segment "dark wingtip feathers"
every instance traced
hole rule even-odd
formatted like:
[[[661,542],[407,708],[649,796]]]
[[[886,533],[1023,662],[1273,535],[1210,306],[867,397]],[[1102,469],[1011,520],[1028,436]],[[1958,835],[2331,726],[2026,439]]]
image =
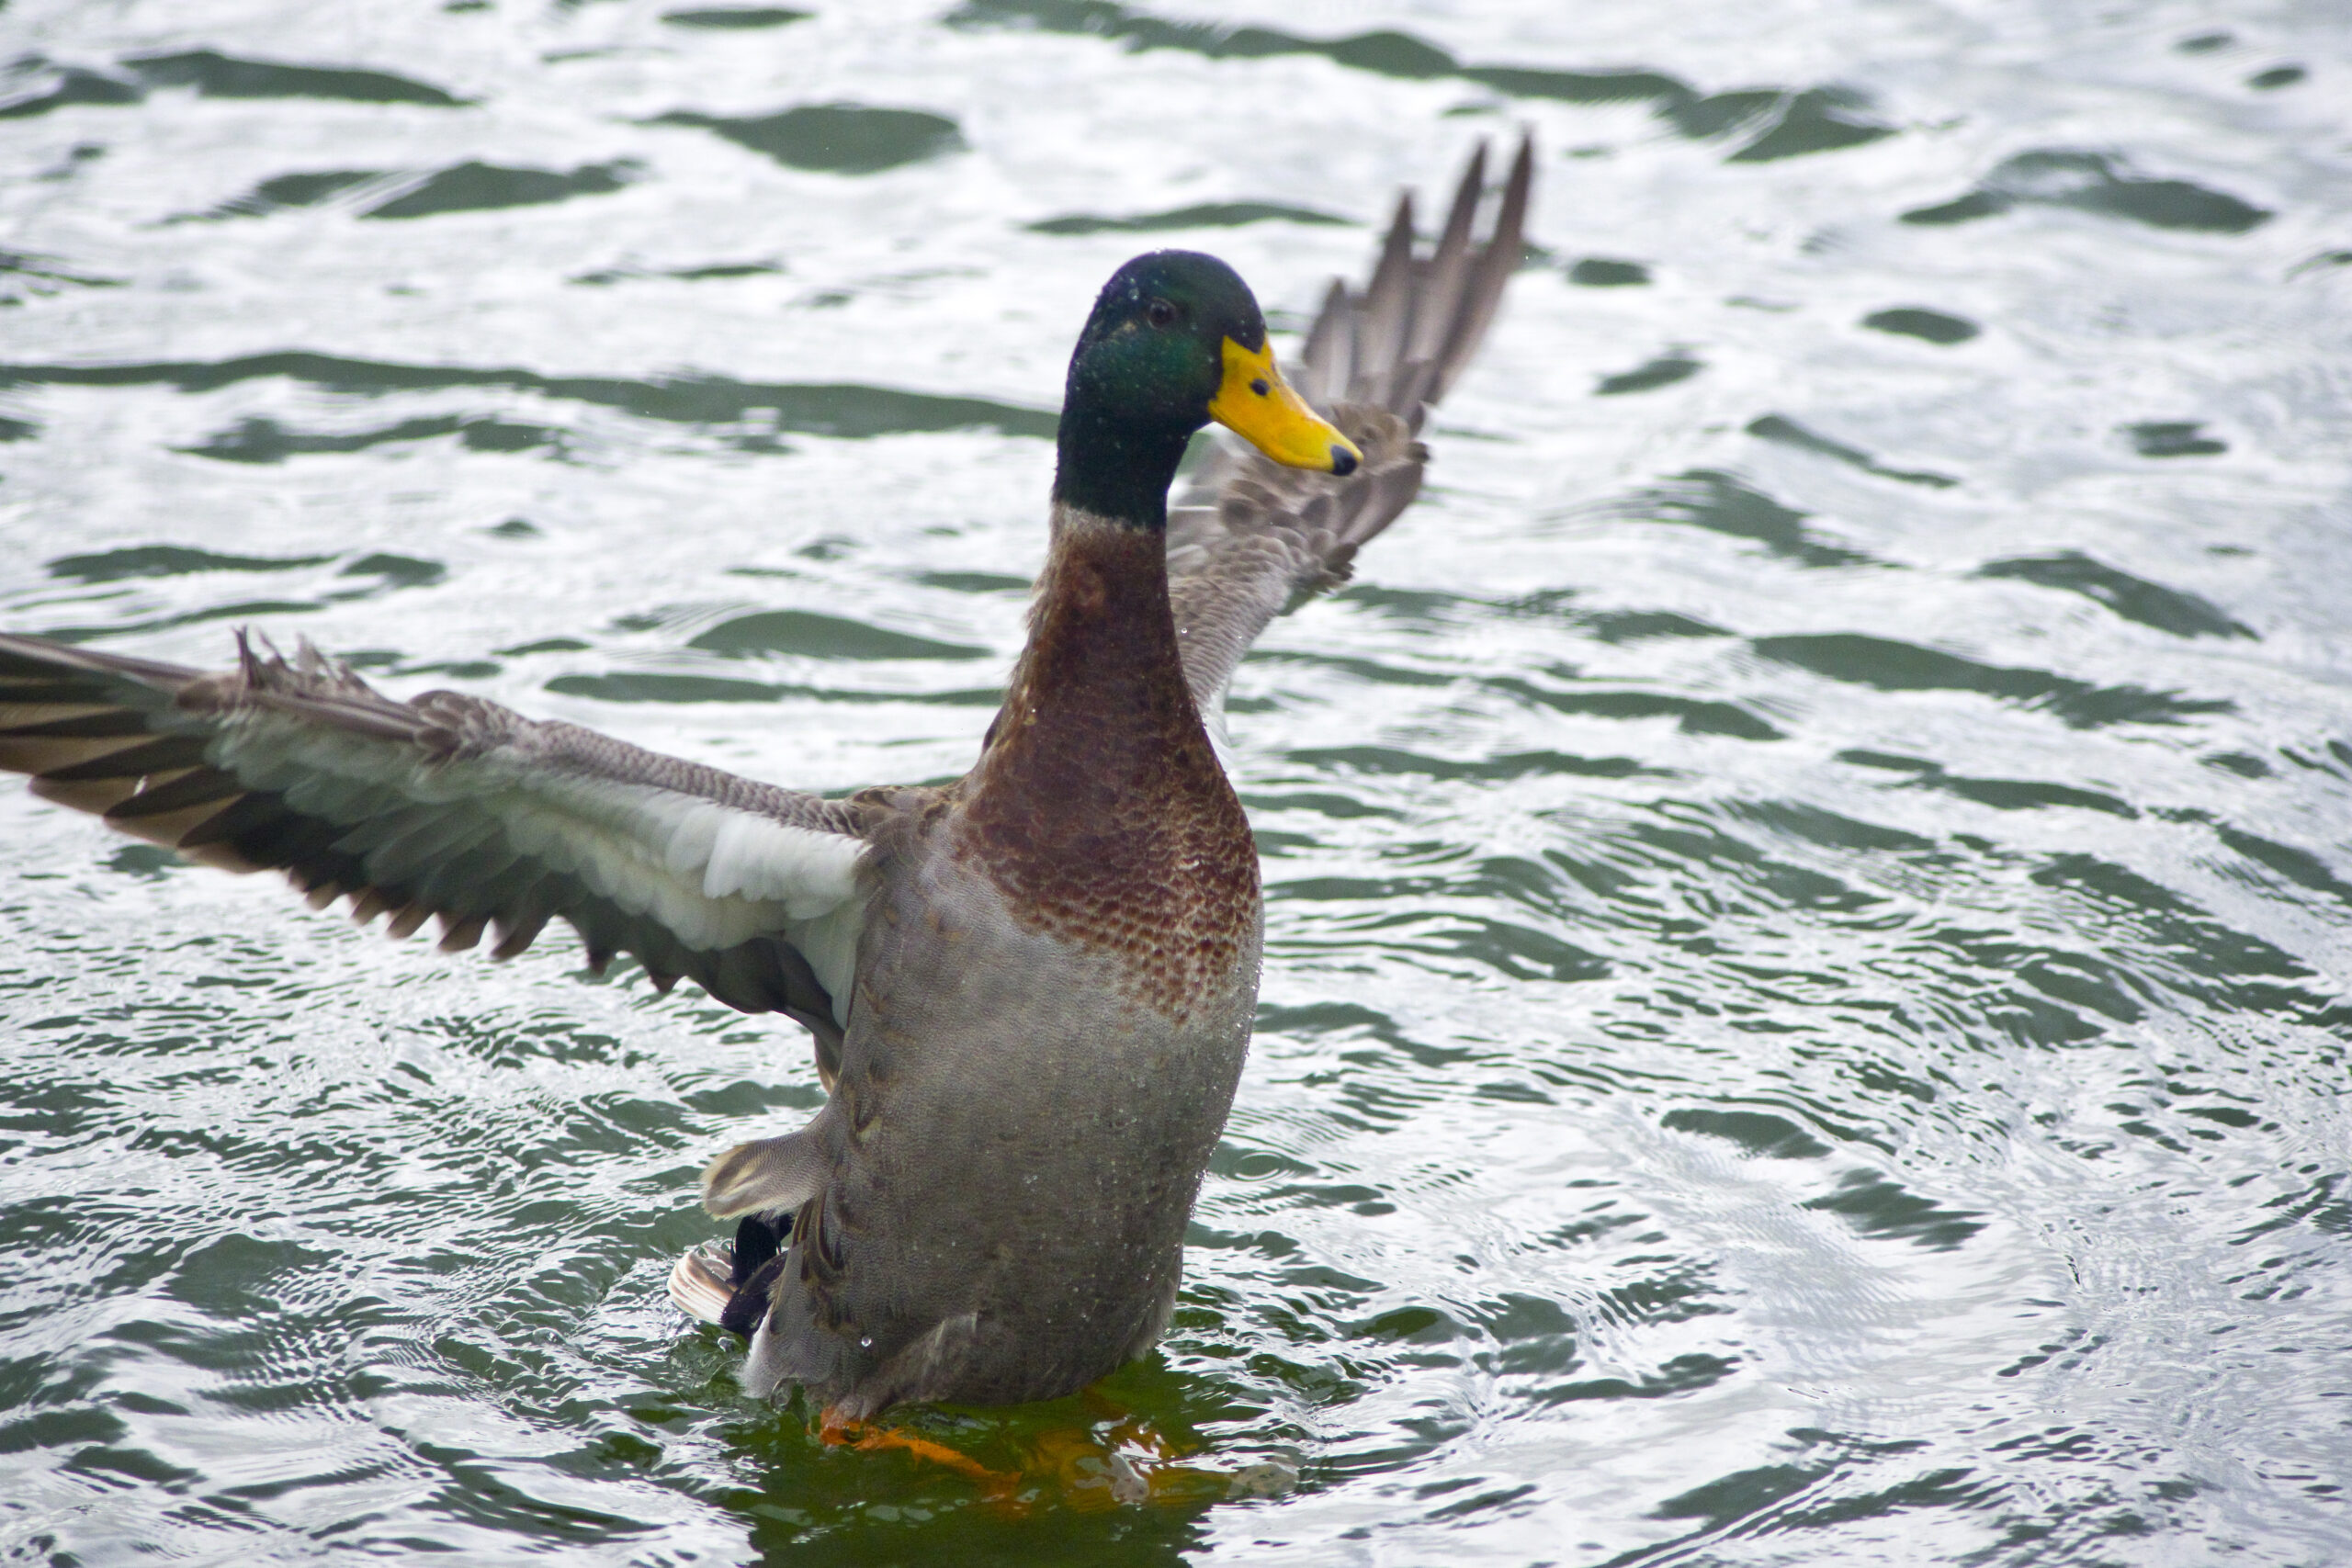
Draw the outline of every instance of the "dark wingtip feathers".
[[[1327,408],[1343,401],[1369,404],[1398,414],[1418,430],[1425,406],[1439,401],[1476,355],[1510,276],[1524,257],[1524,224],[1533,180],[1532,132],[1524,136],[1498,195],[1487,184],[1487,147],[1480,142],[1467,161],[1434,248],[1426,256],[1416,254],[1413,194],[1402,193],[1371,276],[1359,290],[1335,279],[1305,341],[1297,380],[1307,398]],[[1492,195],[1494,210],[1483,242],[1475,240],[1478,214]]]
[[[444,911],[439,917],[444,929],[444,934],[438,945],[439,951],[450,953],[460,953],[473,951],[478,944],[488,923],[486,915],[474,915],[461,917]]]
[[[536,911],[509,922],[493,924],[494,945],[492,952],[492,958],[502,962],[513,959],[529,948],[543,930],[549,917],[547,913]]]

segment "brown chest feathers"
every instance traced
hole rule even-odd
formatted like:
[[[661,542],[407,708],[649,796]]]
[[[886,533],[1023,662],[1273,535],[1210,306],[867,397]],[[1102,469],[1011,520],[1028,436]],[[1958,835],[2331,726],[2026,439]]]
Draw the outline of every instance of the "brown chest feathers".
[[[1182,673],[1167,593],[1164,539],[1072,511],[1057,518],[1055,541],[1033,613],[1031,635],[983,756],[966,784],[961,852],[981,863],[1023,923],[1089,949],[1116,954],[1144,1004],[1181,1020],[1198,996],[1226,993],[1259,916],[1256,852],[1244,814],[1210,746]]]

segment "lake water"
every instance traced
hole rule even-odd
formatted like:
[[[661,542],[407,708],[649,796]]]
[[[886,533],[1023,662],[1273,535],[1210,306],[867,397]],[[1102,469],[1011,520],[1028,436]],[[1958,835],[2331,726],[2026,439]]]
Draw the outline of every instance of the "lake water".
[[[1269,952],[1255,1053],[1198,1213],[1178,1323],[1160,1355],[1058,1406],[918,1415],[924,1431],[1040,1478],[1018,1509],[905,1456],[823,1450],[801,1412],[743,1399],[731,1341],[683,1323],[662,1293],[712,1151],[804,1117],[821,1094],[796,1030],[581,967],[568,935],[504,967],[395,943],[0,790],[0,1548],[20,1562],[284,1562],[336,1554],[575,1562],[2328,1564],[2352,1561],[2352,39],[2340,2],[1293,3],[1019,0],[809,6],[10,0],[0,28],[0,626],[214,664],[241,624],[345,654],[398,694],[452,684],[759,776],[831,791],[962,772],[1020,641],[1068,346],[1102,276],[1135,251],[1173,243],[1226,255],[1295,331],[1335,272],[1361,276],[1400,185],[1439,197],[1472,145],[1536,132],[1535,251],[1482,358],[1431,423],[1432,487],[1340,593],[1277,624],[1236,681],[1230,761],[1264,851]],[[1139,1419],[1200,1473],[1190,1501],[1110,1506],[1098,1448]]]

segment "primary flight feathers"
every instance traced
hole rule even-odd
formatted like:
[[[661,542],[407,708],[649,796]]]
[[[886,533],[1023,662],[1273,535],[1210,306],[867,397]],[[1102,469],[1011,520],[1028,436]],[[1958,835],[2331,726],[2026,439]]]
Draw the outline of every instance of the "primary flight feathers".
[[[573,924],[599,968],[617,951],[632,952],[663,987],[686,975],[734,1008],[787,1012],[821,1032],[839,1031],[835,996],[845,994],[855,931],[834,930],[854,908],[863,838],[857,808],[636,748],[571,725],[535,722],[481,698],[442,691],[395,702],[304,644],[292,661],[241,642],[237,668],[216,674],[0,634],[0,765],[35,774],[34,791],[203,863],[240,871],[281,869],[320,906],[348,895],[361,921],[385,913],[401,937],[438,916],[448,951],[472,949],[488,929],[500,958],[526,950],[553,917]]]

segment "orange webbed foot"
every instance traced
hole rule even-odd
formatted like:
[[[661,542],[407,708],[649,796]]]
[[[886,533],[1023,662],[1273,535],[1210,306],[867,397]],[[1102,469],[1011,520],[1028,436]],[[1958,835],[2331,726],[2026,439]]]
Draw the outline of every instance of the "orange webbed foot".
[[[1057,1429],[1038,1438],[1023,1473],[1051,1478],[1069,1504],[1082,1509],[1148,1504],[1183,1506],[1218,1500],[1231,1494],[1235,1477],[1218,1470],[1181,1461],[1197,1450],[1197,1443],[1178,1440],[1091,1385],[1080,1395],[1094,1418],[1090,1427]]]
[[[1150,1504],[1171,1506],[1195,1506],[1236,1495],[1278,1495],[1296,1480],[1283,1467],[1261,1464],[1237,1473],[1182,1462],[1191,1447],[1170,1439],[1147,1420],[1119,1408],[1089,1389],[1084,1393],[1095,1419],[1087,1425],[1048,1429],[1027,1445],[1018,1472],[992,1470],[969,1456],[914,1433],[847,1416],[832,1406],[822,1411],[816,1434],[824,1444],[872,1452],[897,1449],[977,1482],[988,1502],[1022,1515],[1039,1498],[1056,1498],[1075,1511],[1091,1512]]]
[[[849,1447],[863,1451],[902,1450],[975,1480],[992,1500],[1008,1501],[1013,1498],[1023,1478],[1017,1474],[989,1469],[972,1458],[944,1445],[899,1428],[879,1426],[842,1415],[836,1407],[828,1406],[821,1414],[817,1433],[820,1441],[831,1446]]]

